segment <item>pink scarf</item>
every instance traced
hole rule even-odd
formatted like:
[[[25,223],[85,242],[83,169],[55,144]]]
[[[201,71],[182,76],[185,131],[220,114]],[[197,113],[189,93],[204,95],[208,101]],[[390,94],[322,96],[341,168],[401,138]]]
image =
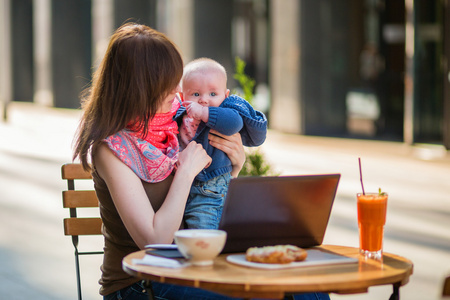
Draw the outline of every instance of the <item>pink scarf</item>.
[[[162,181],[170,175],[178,158],[179,146],[177,137],[178,131],[177,123],[172,119],[181,104],[175,100],[169,113],[156,114],[149,125],[146,137],[142,139],[143,135],[143,131],[135,131],[133,126],[129,126],[115,134],[108,137],[104,140],[116,156],[129,167],[143,180],[150,183]]]

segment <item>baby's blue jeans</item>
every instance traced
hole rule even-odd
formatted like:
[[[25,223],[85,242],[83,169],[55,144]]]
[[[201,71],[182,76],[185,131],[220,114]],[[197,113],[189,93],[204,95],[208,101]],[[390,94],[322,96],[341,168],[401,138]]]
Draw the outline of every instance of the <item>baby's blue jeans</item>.
[[[227,173],[213,178],[205,182],[194,181],[187,201],[184,215],[185,227],[189,229],[218,229],[220,220],[231,177],[230,173]]]

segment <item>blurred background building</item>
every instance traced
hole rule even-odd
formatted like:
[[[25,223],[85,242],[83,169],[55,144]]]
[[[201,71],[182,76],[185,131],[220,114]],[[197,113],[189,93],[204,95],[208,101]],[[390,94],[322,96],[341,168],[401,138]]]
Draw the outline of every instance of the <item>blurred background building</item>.
[[[133,21],[151,26],[167,34],[181,49],[185,62],[198,57],[206,56],[218,60],[228,69],[230,88],[237,88],[233,77],[236,56],[247,62],[246,73],[256,80],[256,107],[268,114],[270,128],[294,134],[374,139],[404,142],[408,144],[426,143],[442,145],[450,150],[450,9],[448,0],[0,0],[0,98],[3,108],[3,119],[7,120],[7,108],[10,101],[28,102],[62,108],[80,108],[80,92],[89,85],[92,73],[105,51],[109,37],[116,28],[127,21]]]

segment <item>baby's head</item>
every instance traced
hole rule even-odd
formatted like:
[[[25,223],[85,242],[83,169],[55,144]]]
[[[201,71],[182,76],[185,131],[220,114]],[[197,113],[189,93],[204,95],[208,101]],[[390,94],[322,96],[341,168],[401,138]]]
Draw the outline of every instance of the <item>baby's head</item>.
[[[208,58],[199,58],[189,63],[185,66],[181,84],[184,101],[189,101],[196,102],[204,106],[211,106],[218,107],[229,94],[231,92],[227,88],[227,76],[225,68],[217,62]]]

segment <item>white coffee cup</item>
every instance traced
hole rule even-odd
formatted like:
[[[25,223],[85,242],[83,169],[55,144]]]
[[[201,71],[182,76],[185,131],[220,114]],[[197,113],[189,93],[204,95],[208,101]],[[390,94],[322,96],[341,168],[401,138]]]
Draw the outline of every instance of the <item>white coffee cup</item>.
[[[205,266],[212,265],[214,260],[220,253],[222,251],[225,244],[227,235],[225,231],[210,229],[186,229],[175,232],[174,238],[179,250],[184,257],[189,260],[189,262],[196,266]]]

